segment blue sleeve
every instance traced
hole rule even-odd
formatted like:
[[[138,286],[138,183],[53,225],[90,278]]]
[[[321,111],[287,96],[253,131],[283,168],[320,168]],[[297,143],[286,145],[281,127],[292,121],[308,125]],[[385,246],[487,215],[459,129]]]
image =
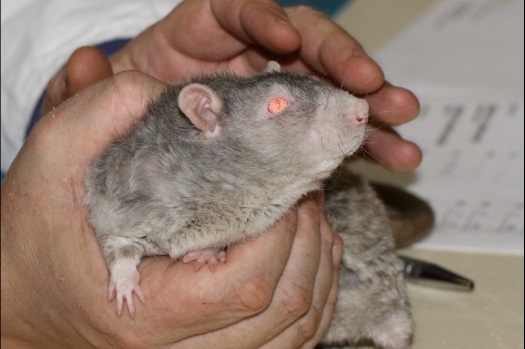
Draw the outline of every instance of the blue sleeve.
[[[351,0],[328,0],[330,1],[322,0],[277,0],[276,2],[283,6],[292,6],[301,4],[310,6],[315,8],[325,13],[331,17],[335,16],[342,7],[346,4],[351,2]]]

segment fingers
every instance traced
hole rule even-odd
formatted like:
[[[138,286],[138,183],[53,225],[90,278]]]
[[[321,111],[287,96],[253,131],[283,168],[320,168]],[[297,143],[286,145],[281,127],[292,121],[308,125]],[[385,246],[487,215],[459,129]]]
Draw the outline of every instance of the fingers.
[[[418,100],[412,92],[403,88],[395,87],[386,81],[384,86],[376,92],[365,96],[364,98],[369,104],[371,117],[390,126],[396,126],[413,120],[420,113],[420,108]]]
[[[210,3],[213,14],[219,23],[227,30],[246,43],[255,43],[276,54],[284,54],[293,52],[298,49],[301,43],[301,38],[295,29],[290,23],[287,16],[282,8],[276,2],[269,0],[211,0]]]
[[[102,80],[112,75],[112,70],[108,59],[101,51],[94,47],[86,47],[78,48],[70,57],[65,68],[61,69],[50,81],[47,86],[42,108],[41,115],[43,115],[59,105],[67,99],[86,87],[94,83]]]
[[[284,9],[290,21],[300,34],[302,43],[299,53],[300,58],[308,65],[321,74],[327,73],[332,78],[342,84],[345,88],[354,93],[369,93],[375,91],[381,87],[384,81],[383,73],[379,66],[370,58],[366,54],[358,42],[323,13],[307,7],[301,6]]]
[[[298,223],[310,221],[316,226],[318,252],[310,256],[303,260],[302,269],[291,270],[290,279],[295,286],[299,286],[303,292],[286,294],[286,297],[293,297],[296,303],[302,295],[305,306],[305,310],[295,314],[296,320],[274,339],[262,348],[297,348],[307,339],[313,336],[317,329],[326,299],[330,290],[325,286],[331,284],[333,276],[333,267],[331,251],[332,246],[333,236],[330,229],[326,229],[322,230],[320,226],[324,227],[322,215],[318,210],[317,202],[309,198],[307,201],[301,203],[304,209],[298,212]],[[303,284],[297,284],[302,277],[306,277]],[[306,228],[298,225],[297,233]],[[293,289],[285,283],[281,287]],[[286,301],[282,303],[287,303],[290,301]],[[314,221],[311,217],[315,217]]]
[[[300,203],[297,214],[297,227],[289,259],[285,269],[281,274],[270,304],[266,307],[259,309],[258,313],[221,330],[190,338],[181,343],[188,347],[209,347],[212,343],[215,348],[259,348],[269,342],[269,348],[296,348],[308,337],[314,335],[323,313],[323,308],[330,293],[333,277],[333,260],[331,252],[332,240],[331,230],[326,230],[321,220],[317,203],[311,198]],[[254,265],[247,265],[245,270],[253,269]],[[320,231],[322,225],[324,230]]]
[[[315,334],[300,346],[300,348],[314,348],[322,339],[330,326],[335,306],[337,301],[339,284],[339,268],[344,248],[343,241],[338,235],[333,234],[332,256],[333,268],[333,276],[331,284],[330,292],[323,307],[320,321]],[[322,231],[327,228],[331,230],[326,219],[323,219],[325,228],[321,227]]]
[[[316,193],[316,200],[321,212],[319,225],[321,238],[321,252],[318,269],[316,274],[312,299],[308,311],[276,338],[262,348],[314,348],[321,339],[330,325],[338,291],[338,270],[343,250],[343,243],[341,238],[333,234],[332,230],[324,213],[324,196],[322,192]]]
[[[66,95],[68,98],[79,92],[81,90],[90,85],[107,78],[113,75],[111,66],[109,60],[101,51],[94,47],[85,46],[78,49],[71,55],[66,66],[66,78],[67,82],[66,87]]]
[[[393,171],[400,172],[407,172],[416,168],[422,162],[422,154],[420,149],[415,143],[403,140],[393,129],[385,127],[378,128],[371,124],[372,131],[365,140],[364,148],[368,155],[374,160],[385,167]]]
[[[370,115],[372,121],[369,126],[370,134],[366,139],[364,144],[364,148],[369,157],[373,159],[385,167],[393,171],[400,172],[407,172],[413,170],[421,163],[422,157],[421,151],[417,145],[411,142],[403,140],[394,130],[389,127],[399,125],[413,120],[419,113],[420,109],[418,100],[411,92],[405,89],[392,86],[389,82],[385,82],[384,86],[376,92],[364,97],[370,105]]]

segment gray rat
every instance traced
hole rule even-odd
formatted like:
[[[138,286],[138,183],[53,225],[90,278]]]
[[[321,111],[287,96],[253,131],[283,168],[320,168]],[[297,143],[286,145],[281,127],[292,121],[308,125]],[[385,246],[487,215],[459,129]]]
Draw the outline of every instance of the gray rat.
[[[86,206],[110,272],[109,298],[115,299],[118,316],[126,301],[130,315],[134,317],[133,292],[142,302],[145,297],[139,285],[138,265],[144,256],[169,255],[173,260],[194,261],[196,271],[207,262],[213,271],[217,263],[226,259],[225,247],[262,233],[279,219],[308,192],[319,189],[344,160],[359,149],[365,136],[368,108],[367,102],[344,91],[302,75],[281,71],[277,62],[270,62],[263,73],[244,78],[227,73],[198,77],[168,87],[162,95],[148,107],[143,118],[128,135],[116,141],[99,157],[86,173]],[[366,182],[336,172],[338,181],[328,186],[327,197],[328,216],[333,228],[345,240],[345,250],[341,269],[340,292],[332,325],[324,342],[331,345],[346,345],[367,337],[388,349],[407,349],[412,327],[412,320],[401,272],[402,265],[393,252],[394,244],[384,208]]]

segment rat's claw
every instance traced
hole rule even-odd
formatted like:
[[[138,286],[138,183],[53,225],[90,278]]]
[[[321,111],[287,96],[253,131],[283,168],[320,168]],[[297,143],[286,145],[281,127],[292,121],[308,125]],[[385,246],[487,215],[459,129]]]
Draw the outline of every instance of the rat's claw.
[[[118,300],[117,305],[119,318],[122,312],[124,299],[128,307],[129,315],[133,320],[135,316],[135,312],[133,300],[133,290],[126,290],[126,292],[120,297],[118,297]]]
[[[120,318],[124,306],[124,302],[127,304],[128,310],[131,318],[133,319],[135,316],[135,311],[133,297],[133,293],[135,293],[141,302],[141,303],[145,304],[145,297],[143,292],[138,283],[130,287],[125,287],[122,289],[117,288],[116,292],[116,296],[112,297],[116,300],[116,308],[117,314]]]
[[[112,281],[108,289],[108,302],[112,302],[116,297],[116,288],[114,283]]]

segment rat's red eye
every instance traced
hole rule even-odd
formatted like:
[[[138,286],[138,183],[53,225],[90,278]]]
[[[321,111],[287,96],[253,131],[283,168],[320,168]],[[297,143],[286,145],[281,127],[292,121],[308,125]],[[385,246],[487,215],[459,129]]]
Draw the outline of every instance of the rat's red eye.
[[[285,99],[284,99],[280,97],[275,97],[277,98],[274,98],[269,102],[268,109],[271,113],[277,113],[283,110],[287,107],[288,104]]]

